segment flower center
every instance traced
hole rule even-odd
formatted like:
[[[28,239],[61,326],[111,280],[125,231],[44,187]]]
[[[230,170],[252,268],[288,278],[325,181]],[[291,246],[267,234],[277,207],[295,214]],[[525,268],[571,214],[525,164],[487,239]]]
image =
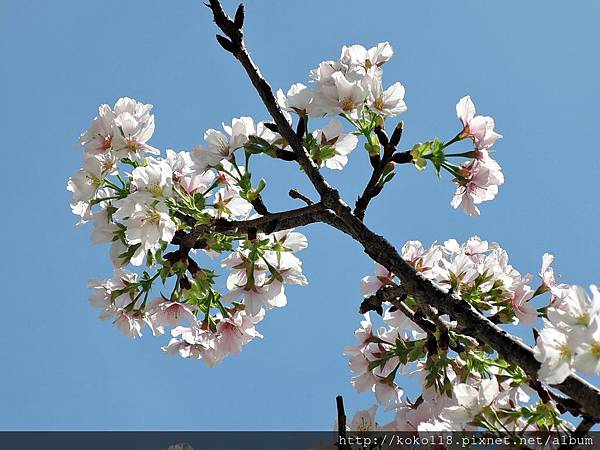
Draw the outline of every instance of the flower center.
[[[356,109],[356,105],[352,99],[353,98],[346,98],[341,101],[341,105],[340,105],[343,111],[348,112],[353,110]]]
[[[581,313],[577,318],[576,320],[576,324],[578,325],[587,327],[589,325],[590,317],[589,319],[589,314],[585,313]]]
[[[221,155],[225,157],[230,155],[230,149],[229,142],[225,139],[223,137],[219,137],[218,147],[218,151]]]
[[[141,144],[134,140],[131,140],[131,139],[127,141],[126,147],[127,149],[135,152],[141,148]]]
[[[106,136],[102,136],[100,147],[103,151],[108,150],[112,145],[112,136],[108,135]]]
[[[375,100],[374,105],[374,107],[379,110],[381,110],[383,109],[385,105],[384,104],[383,98],[384,97],[380,96]]]
[[[101,167],[102,173],[106,173],[113,170],[117,164],[116,160],[111,158],[103,161]]]
[[[148,186],[147,191],[151,193],[154,196],[160,196],[163,194],[163,190],[162,187],[156,184]]]
[[[559,350],[561,359],[570,359],[572,354],[567,344],[565,343],[563,344],[562,344]]]
[[[146,217],[144,221],[144,222],[157,225],[160,223],[161,217],[160,213],[159,212],[155,210],[151,210]]]

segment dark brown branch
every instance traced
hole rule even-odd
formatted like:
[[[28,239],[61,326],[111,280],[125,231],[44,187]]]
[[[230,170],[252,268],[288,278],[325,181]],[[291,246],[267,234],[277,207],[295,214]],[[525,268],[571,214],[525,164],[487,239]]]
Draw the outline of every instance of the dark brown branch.
[[[275,157],[286,161],[295,161],[298,159],[295,153],[291,151],[280,148],[276,148],[275,153]]]
[[[304,202],[308,205],[311,205],[315,203],[309,198],[300,192],[296,189],[291,189],[288,193],[288,194],[291,198],[300,200]]]
[[[202,248],[201,244],[207,235],[214,231],[224,234],[238,235],[243,234],[270,233],[315,223],[322,223],[335,224],[339,227],[343,227],[333,213],[325,208],[321,203],[287,211],[272,213],[250,220],[230,220],[223,218],[214,219],[213,224],[195,224],[195,220],[189,216],[179,217],[193,227],[189,233],[178,232],[172,243],[180,246],[180,250],[186,253],[193,248]]]
[[[251,203],[256,212],[264,216],[269,214],[269,212],[267,208],[262,199],[261,195],[259,194],[256,199],[249,203]]]
[[[347,421],[344,408],[343,400],[343,396],[337,396],[336,399],[337,419],[338,431],[338,441],[337,445],[338,449],[346,449],[350,447],[341,443],[346,441],[347,432],[346,431],[346,421]]]
[[[401,152],[398,152],[393,155],[391,161],[397,164],[407,164],[412,162],[412,156],[409,151],[405,151]]]
[[[401,138],[403,127],[403,122],[401,121],[396,128],[393,135],[394,141],[390,141],[384,129],[378,125],[375,127],[374,131],[383,147],[383,156],[374,160],[372,157],[371,161],[373,168],[372,174],[364,190],[355,203],[354,215],[360,219],[363,220],[367,208],[371,200],[381,193],[383,187],[380,183],[386,167],[392,160],[397,145]],[[397,142],[393,146],[392,142]]]
[[[218,0],[209,0],[215,23],[229,39],[221,37],[219,41],[227,51],[231,52],[242,65],[263,102],[277,125],[281,135],[289,144],[298,158],[298,162],[321,197],[319,204],[331,211],[327,214],[320,213],[309,222],[322,220],[350,236],[361,244],[366,254],[399,277],[404,288],[420,302],[431,305],[440,311],[451,315],[457,320],[459,331],[474,337],[489,345],[514,364],[522,367],[529,376],[536,380],[540,363],[536,361],[530,348],[495,325],[455,294],[444,292],[422,277],[403,259],[389,242],[366,227],[360,218],[341,199],[338,191],[328,184],[308,155],[302,144],[301,140],[292,129],[279,108],[270,86],[263,77],[244,46],[242,32],[226,14]],[[576,375],[571,375],[563,383],[555,386],[582,406],[583,410],[595,420],[600,420],[600,391],[589,383]],[[301,225],[300,221],[294,225],[286,224],[282,229]]]
[[[365,298],[362,303],[360,312],[364,314],[367,310],[376,310],[378,314],[383,315],[382,303],[387,302],[400,311],[414,323],[430,336],[439,330],[444,339],[448,336],[449,330],[447,324],[437,316],[429,305],[425,304],[418,304],[420,310],[414,312],[404,303],[407,293],[401,285],[396,287],[385,287],[377,291],[375,295]],[[464,346],[457,344],[450,347],[458,353],[464,351]],[[425,315],[420,311],[424,311]]]
[[[244,233],[249,230],[253,230],[264,233],[272,233],[276,231],[284,230],[317,222],[326,222],[331,214],[321,203],[287,211],[269,214],[255,219],[249,220],[234,221],[226,219],[217,219],[215,222],[215,230],[221,233]]]

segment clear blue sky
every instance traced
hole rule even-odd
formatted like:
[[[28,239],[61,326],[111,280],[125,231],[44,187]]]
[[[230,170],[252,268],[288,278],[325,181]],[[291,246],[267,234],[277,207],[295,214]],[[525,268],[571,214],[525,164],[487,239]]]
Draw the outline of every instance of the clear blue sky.
[[[86,279],[111,275],[106,247],[89,244],[89,229],[75,230],[65,181],[81,164],[81,154],[75,143],[101,103],[112,103],[122,95],[155,104],[157,128],[152,144],[161,148],[189,149],[200,142],[205,129],[244,114],[263,119],[265,111],[238,64],[216,44],[210,14],[200,0],[158,1],[143,0],[57,1],[1,0],[0,5],[0,68],[4,214],[0,226],[3,254],[0,274],[3,291],[0,378],[0,429],[330,429],[335,409],[335,395],[344,394],[349,411],[371,404],[373,397],[354,393],[342,347],[354,343],[353,332],[358,323],[359,279],[372,271],[372,264],[355,243],[322,225],[305,229],[311,245],[302,255],[310,286],[289,290],[289,307],[271,312],[259,328],[266,337],[210,371],[202,363],[163,356],[160,349],[165,337],[130,341],[108,323],[99,320],[87,301]],[[391,42],[397,54],[385,69],[386,82],[402,81],[407,90],[405,145],[437,136],[451,138],[458,126],[453,107],[459,98],[470,93],[481,113],[493,115],[504,138],[495,145],[507,180],[496,200],[483,205],[481,218],[472,219],[449,207],[452,190],[448,178],[438,182],[431,171],[419,173],[407,166],[368,211],[368,224],[398,245],[411,238],[427,243],[477,234],[503,244],[517,269],[536,273],[545,250],[557,254],[557,269],[567,283],[600,283],[598,218],[599,149],[597,141],[600,67],[598,55],[600,4],[590,0],[569,4],[557,1],[377,2],[377,9],[364,1],[286,2],[269,0],[247,4],[247,44],[273,86],[287,88],[292,82],[307,81],[307,71],[325,59],[337,59],[342,44]],[[266,160],[254,169],[271,180],[264,197],[273,210],[296,205],[285,193],[291,186],[312,193],[295,167]],[[346,170],[331,177],[351,203],[369,175],[365,154],[356,150]]]

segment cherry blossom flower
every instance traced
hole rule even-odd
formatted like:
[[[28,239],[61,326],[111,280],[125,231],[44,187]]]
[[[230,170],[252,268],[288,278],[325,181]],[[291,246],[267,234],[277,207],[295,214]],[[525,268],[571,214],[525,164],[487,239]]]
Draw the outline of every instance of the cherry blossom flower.
[[[457,116],[461,121],[464,128],[461,134],[462,139],[468,137],[472,139],[475,145],[478,150],[484,150],[489,148],[494,144],[496,140],[503,136],[494,131],[494,121],[491,117],[485,116],[475,116],[475,107],[469,95],[465,96],[457,103],[456,108]]]
[[[433,245],[426,251],[420,241],[408,241],[402,246],[401,253],[402,258],[415,268],[418,271],[422,273],[425,278],[435,278],[438,276],[439,266],[442,256],[442,251],[439,246]]]
[[[452,285],[459,283],[468,284],[472,282],[478,275],[477,267],[474,261],[467,255],[462,253],[454,254],[451,259],[445,259],[441,261],[441,266],[437,273],[436,281],[441,284]]]
[[[554,256],[548,253],[544,253],[542,260],[542,264],[539,276],[542,280],[542,291],[550,290],[553,296],[553,303],[560,303],[569,293],[570,286],[566,284],[557,284],[554,269],[550,266],[554,260]]]
[[[262,338],[263,336],[257,332],[255,326],[259,322],[264,318],[264,311],[254,316],[248,315],[244,310],[237,311],[231,316],[225,318],[221,316],[217,316],[217,330],[216,328],[217,339],[215,343],[216,352],[220,355],[225,356],[229,354],[238,354],[242,351],[242,346],[254,339],[256,337]]]
[[[118,308],[114,315],[114,323],[121,333],[132,339],[136,339],[142,337],[142,331],[146,325],[150,328],[153,335],[158,336],[164,334],[164,329],[162,326],[155,323],[148,314],[139,310]]]
[[[317,83],[317,87],[326,85],[331,86],[335,84],[332,77],[333,73],[338,72],[344,72],[347,70],[347,66],[344,65],[338,61],[328,60],[320,63],[318,67],[310,70],[309,75],[313,81]]]
[[[575,368],[584,372],[590,375],[596,375],[600,374],[600,316],[597,315],[589,327],[583,331],[579,330],[569,335],[569,346],[573,348],[574,356],[573,364]]]
[[[102,187],[104,182],[104,178],[115,173],[117,161],[114,155],[110,154],[86,155],[84,158],[83,168],[69,178],[67,185],[67,190],[73,193],[71,203],[71,208],[73,213],[81,217],[81,223],[85,223],[90,219],[92,214],[90,202],[96,198]]]
[[[372,83],[368,101],[369,107],[374,111],[379,113],[384,116],[394,117],[408,110],[404,101],[405,89],[401,83],[397,82],[393,84],[388,88],[384,90],[381,80],[376,78],[374,82]]]
[[[119,231],[119,227],[115,224],[113,222],[111,218],[111,213],[108,208],[102,208],[92,214],[91,219],[94,227],[91,234],[91,242],[95,244],[111,242],[114,239],[115,233]]]
[[[110,151],[112,147],[112,141],[115,130],[114,120],[115,118],[115,114],[109,105],[104,104],[99,107],[99,114],[93,120],[91,127],[80,135],[80,142],[84,147],[85,151],[91,154],[100,154]]]
[[[321,165],[331,169],[342,170],[348,161],[348,155],[357,147],[358,139],[355,135],[343,133],[343,128],[341,122],[336,119],[332,119],[326,126],[319,130],[316,130],[313,134],[319,145],[324,146],[331,150],[332,155],[320,161]]]
[[[140,244],[131,259],[132,265],[141,265],[147,251],[154,252],[159,248],[162,242],[170,242],[176,232],[176,226],[170,216],[168,206],[160,199],[156,199],[148,192],[138,191],[114,203],[118,209],[112,216],[126,226],[125,237],[130,245]]]
[[[192,176],[195,174],[194,165],[189,152],[185,151],[176,152],[167,148],[165,162],[170,166],[173,180],[178,182],[182,178],[188,176]]]
[[[395,275],[389,271],[384,267],[377,263],[374,263],[375,271],[375,275],[366,276],[361,279],[361,290],[364,296],[367,297],[375,294],[378,290],[387,285],[392,285],[395,283],[393,282]]]
[[[235,289],[225,296],[229,299],[233,299],[237,297],[243,297],[244,303],[246,306],[246,310],[249,315],[254,316],[259,315],[265,306],[268,309],[275,307],[281,308],[287,304],[287,299],[285,295],[284,286],[280,284],[273,283],[268,285],[256,286],[250,289]]]
[[[378,67],[390,60],[394,52],[389,42],[383,42],[367,50],[366,48],[361,45],[343,46],[340,59],[340,63],[350,66],[358,66],[363,68],[365,72],[371,68],[376,66]]]
[[[331,78],[333,84],[329,85],[324,84],[320,84],[316,90],[314,100],[312,104],[312,115],[323,115],[328,114],[333,115],[342,114],[346,114],[353,118],[357,118],[363,107],[368,94],[367,89],[358,81],[350,81],[343,72],[333,72]]]
[[[134,298],[135,292],[126,289],[137,281],[137,274],[128,271],[120,268],[115,270],[112,278],[108,280],[101,280],[93,279],[88,282],[88,287],[93,290],[89,297],[89,301],[92,306],[103,310],[99,318],[106,319],[112,317],[119,308],[123,308],[131,304]],[[113,294],[123,290],[123,292],[115,296]]]
[[[499,387],[495,377],[494,378],[482,380],[478,388],[468,384],[461,383],[454,387],[453,393],[458,404],[457,406],[451,406],[444,409],[441,414],[443,418],[451,424],[453,429],[458,429],[463,427],[467,423],[474,419],[483,409],[491,404],[499,393]]]
[[[294,229],[288,229],[275,232],[269,235],[270,239],[272,240],[275,250],[279,252],[295,252],[300,251],[308,247],[308,239],[301,233],[294,231]]]
[[[131,311],[123,309],[118,309],[115,314],[115,324],[121,333],[132,339],[140,338],[142,335],[142,330],[145,324],[144,317],[136,311]]]
[[[179,326],[171,330],[172,337],[167,346],[161,348],[167,355],[179,354],[182,358],[203,359],[209,368],[213,366],[219,361],[215,351],[215,343],[216,337],[211,331],[196,327],[190,328]]]
[[[179,179],[179,184],[184,191],[191,195],[198,193],[204,193],[212,186],[216,179],[216,174],[212,171],[208,170],[202,173],[184,177]],[[210,195],[207,192],[206,196]]]
[[[149,157],[146,161],[146,165],[135,168],[132,172],[132,185],[139,191],[145,191],[157,197],[168,197],[172,195],[172,180],[173,174],[171,166],[164,160],[159,160]]]
[[[465,163],[461,166],[462,179],[456,179],[457,188],[450,205],[454,208],[461,207],[468,216],[477,216],[481,213],[476,205],[494,199],[498,192],[499,179],[497,174],[487,165],[486,160],[473,159]]]
[[[281,109],[288,112],[294,112],[300,115],[306,115],[310,107],[310,105],[313,99],[313,91],[301,83],[296,83],[291,86],[287,92],[287,94],[283,94],[281,89],[277,91],[277,101]]]
[[[232,253],[222,261],[221,266],[230,269],[227,279],[226,287],[230,290],[243,287],[251,280],[253,284],[262,284],[266,279],[267,265],[260,261],[251,262],[248,257],[249,250],[239,250]]]
[[[551,384],[562,383],[573,371],[572,365],[573,359],[573,354],[567,342],[567,336],[561,331],[553,327],[550,322],[545,321],[545,326],[539,333],[534,350],[535,359],[542,363],[538,373],[540,380]]]
[[[600,294],[596,286],[591,285],[590,288],[592,292],[592,298],[589,297],[585,290],[579,286],[571,286],[567,295],[557,307],[552,307],[548,308],[548,319],[555,327],[567,330],[581,329],[589,327],[596,316],[600,319]]]
[[[112,147],[119,157],[128,157],[137,159],[145,153],[159,154],[159,150],[147,144],[154,132],[155,126],[154,117],[150,112],[154,106],[148,104],[144,104],[130,98],[125,97],[118,100],[114,108],[115,120],[114,118],[115,131],[112,141]]]
[[[113,240],[109,251],[109,256],[114,266],[117,268],[123,267],[129,263],[129,259],[122,255],[126,255],[128,251],[128,247],[121,238],[116,238],[118,239]]]
[[[524,324],[531,324],[535,322],[537,318],[537,311],[528,301],[534,296],[534,290],[524,283],[520,283],[511,293],[511,303],[518,320]]]
[[[353,417],[349,424],[349,431],[355,431],[360,432],[375,431],[379,428],[375,418],[378,406],[374,405],[367,410],[357,411]]]
[[[206,212],[217,217],[247,217],[252,209],[252,205],[247,200],[243,199],[235,189],[221,188],[216,192],[213,204],[214,209],[210,209]]]
[[[232,156],[235,150],[243,146],[248,140],[248,136],[256,134],[257,130],[257,126],[254,120],[249,117],[241,117],[232,119],[231,126],[223,124],[224,133],[214,129],[208,129],[204,135],[207,146],[199,146],[192,150],[191,157],[196,165],[199,172],[204,172],[207,168],[216,166],[223,160],[229,160]]]
[[[153,316],[154,322],[163,326],[175,326],[180,325],[183,320],[187,320],[190,324],[194,325],[196,322],[195,308],[187,304],[169,300],[164,298],[159,298],[150,305],[148,313]]]

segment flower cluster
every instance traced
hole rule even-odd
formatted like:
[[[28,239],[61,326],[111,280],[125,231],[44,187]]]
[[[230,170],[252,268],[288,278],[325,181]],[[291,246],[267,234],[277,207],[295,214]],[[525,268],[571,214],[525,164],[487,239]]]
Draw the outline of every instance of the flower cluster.
[[[547,399],[534,402],[529,378],[523,370],[505,360],[497,352],[458,330],[452,318],[405,295],[390,303],[384,302],[380,312],[383,326],[374,327],[370,311],[366,313],[356,334],[358,343],[344,350],[350,359],[350,369],[355,375],[351,382],[359,392],[373,391],[378,403],[395,412],[393,420],[384,426],[375,422],[376,406],[362,413],[371,430],[441,431],[485,429],[493,431],[522,431],[567,430],[570,426],[555,404]],[[531,325],[540,317],[547,326],[538,334],[535,356],[542,364],[539,374],[540,380],[552,384],[561,383],[575,368],[592,375],[600,373],[599,331],[600,315],[600,292],[593,286],[591,299],[581,287],[557,284],[551,264],[553,256],[544,254],[539,286],[535,289],[530,286],[534,277],[528,274],[522,275],[509,264],[507,253],[496,244],[473,237],[461,244],[452,239],[426,248],[418,241],[409,241],[402,247],[402,257],[424,277],[445,291],[452,290],[492,321],[499,324]],[[402,285],[395,275],[377,264],[375,274],[362,279],[361,287],[365,298],[371,298],[383,289],[393,289]],[[405,397],[404,388],[397,384],[397,375],[408,375],[416,378],[423,389],[419,397],[412,401]],[[537,308],[532,304],[546,292],[551,296]]]
[[[338,115],[347,121],[353,129],[352,134],[344,134],[340,121],[333,119],[329,124],[306,137],[305,146],[316,164],[333,169],[342,169],[348,161],[348,156],[357,145],[357,136],[363,136],[366,140],[365,147],[371,157],[379,157],[382,147],[375,129],[378,125],[383,128],[387,119],[403,113],[407,109],[404,99],[405,87],[397,81],[385,89],[383,83],[383,65],[393,57],[393,49],[387,41],[369,49],[360,45],[344,46],[339,59],[323,61],[309,73],[314,87],[308,87],[301,83],[293,84],[285,94],[281,89],[277,93],[278,104],[292,123],[291,113],[296,113],[306,126],[309,117],[315,118]],[[470,97],[466,96],[458,102],[455,109],[463,127],[454,138],[445,143],[438,139],[416,144],[409,152],[411,157],[407,162],[411,162],[422,171],[430,160],[438,175],[443,168],[451,174],[457,187],[451,203],[454,208],[460,207],[470,216],[480,215],[478,204],[492,199],[498,194],[498,188],[505,180],[497,162],[490,157],[490,149],[496,140],[503,137],[494,131],[495,122],[491,117],[475,115],[475,107]],[[474,146],[472,150],[459,153],[447,153],[446,148],[460,140],[471,140]],[[391,164],[377,184],[381,187],[393,178],[395,165],[393,156],[388,156]],[[465,162],[455,166],[448,158],[468,158]]]
[[[461,99],[456,106],[457,115],[464,127],[462,132],[458,135],[460,139],[467,138],[472,139],[474,146],[472,159],[460,165],[459,174],[455,179],[457,189],[451,203],[454,208],[462,207],[467,214],[472,216],[480,214],[477,204],[494,199],[498,192],[498,188],[505,180],[498,163],[489,156],[489,150],[496,140],[502,136],[494,131],[495,124],[493,118],[486,116],[475,116],[475,107],[470,97],[466,96]]]
[[[286,98],[281,91],[277,94],[282,101],[282,106],[296,110],[305,111],[309,116],[318,117],[326,115],[347,115],[356,120],[360,117],[365,107],[385,117],[392,117],[402,113],[407,109],[404,100],[405,88],[399,83],[394,83],[385,90],[383,86],[383,74],[382,67],[393,55],[393,49],[387,41],[368,50],[360,45],[344,46],[338,61],[329,60],[321,62],[318,67],[310,71],[310,76],[316,85],[312,92],[300,84],[293,85]]]
[[[163,349],[167,354],[178,353],[181,357],[203,359],[211,367],[227,355],[240,353],[242,345],[261,335],[254,328],[270,307],[286,305],[285,284],[306,284],[300,260],[293,254],[307,247],[306,237],[292,230],[249,236],[245,233],[217,231],[217,221],[252,219],[253,202],[264,187],[264,181],[254,187],[247,167],[250,155],[246,154],[246,166],[238,166],[234,153],[259,134],[276,140],[275,134],[249,117],[234,118],[230,126],[224,126],[224,133],[210,129],[205,134],[207,145],[197,147],[191,152],[166,150],[166,157],[148,143],[154,131],[152,106],[123,97],[113,107],[102,105],[90,128],[81,135],[84,157],[83,167],[69,179],[67,188],[73,195],[71,207],[82,223],[93,223],[92,238],[93,243],[111,243],[110,255],[116,270],[111,280],[90,280],[92,305],[101,309],[101,319],[111,319],[121,332],[132,338],[141,337],[147,325],[154,335],[163,335],[166,327],[171,327],[172,340]],[[213,271],[199,266],[193,256],[200,249],[209,260],[223,254],[222,267],[229,271],[224,296],[215,288],[217,274]],[[163,283],[156,300],[148,300],[159,281]],[[199,230],[194,240],[185,247],[183,241]],[[145,267],[142,273],[130,271],[126,266]],[[162,293],[166,288],[172,289],[170,296]],[[238,241],[238,248],[234,250],[233,241]]]
[[[558,292],[558,296],[553,292],[556,299],[547,310],[544,328],[540,331],[534,351],[536,359],[542,363],[539,373],[540,380],[553,384],[561,383],[577,369],[589,375],[600,374],[600,293],[595,285],[590,285],[591,298],[584,289],[578,286],[571,286]],[[550,289],[556,290],[555,286],[543,285]]]

